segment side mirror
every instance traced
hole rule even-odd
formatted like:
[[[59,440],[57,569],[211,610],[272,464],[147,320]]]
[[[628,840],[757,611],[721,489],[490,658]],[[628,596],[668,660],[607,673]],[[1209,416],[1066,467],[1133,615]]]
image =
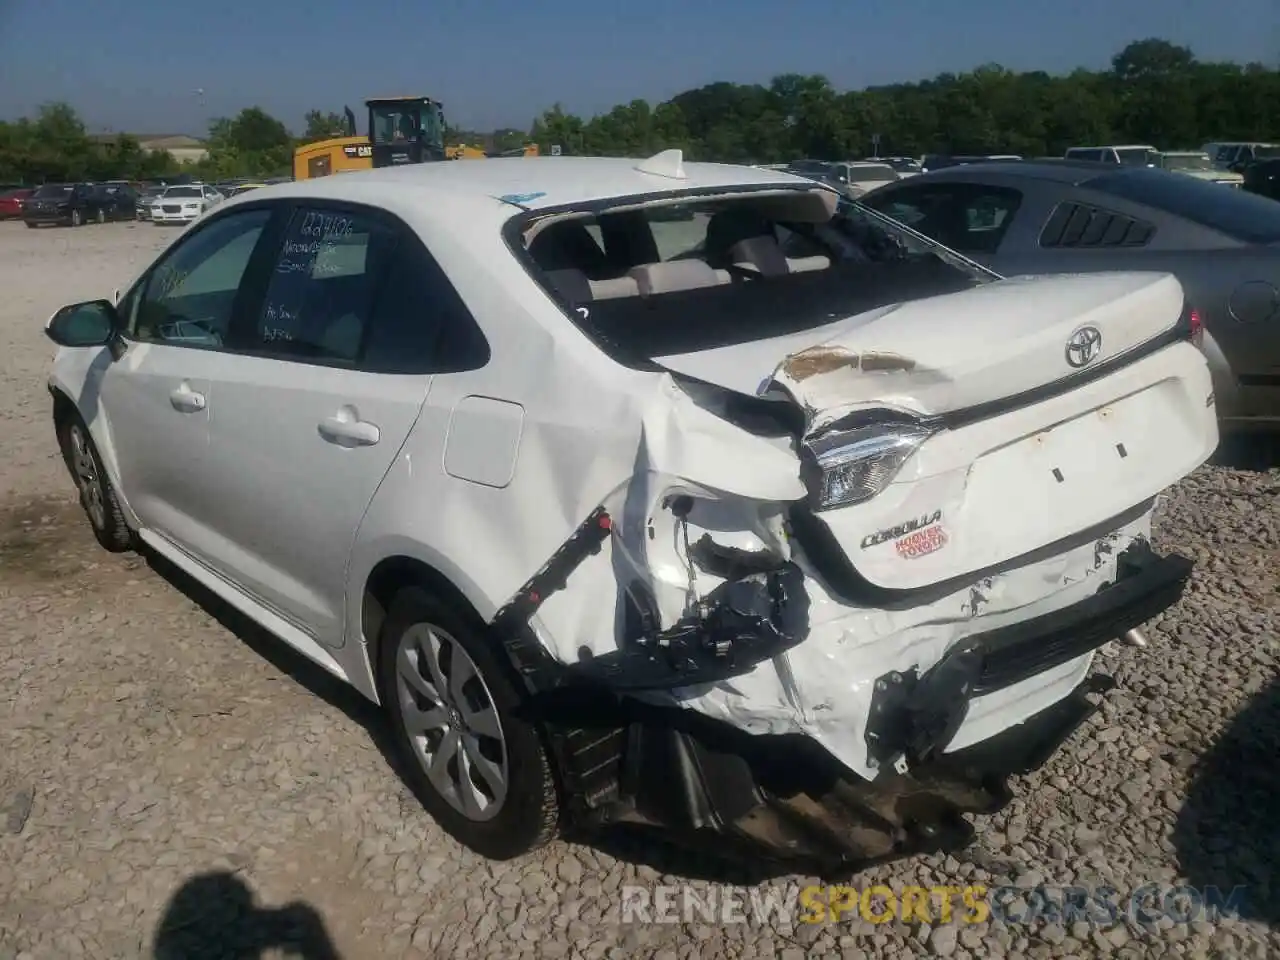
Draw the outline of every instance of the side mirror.
[[[113,340],[119,328],[119,318],[114,306],[106,300],[95,300],[63,307],[51,317],[45,328],[46,335],[56,344],[66,347],[86,347],[105,346]]]

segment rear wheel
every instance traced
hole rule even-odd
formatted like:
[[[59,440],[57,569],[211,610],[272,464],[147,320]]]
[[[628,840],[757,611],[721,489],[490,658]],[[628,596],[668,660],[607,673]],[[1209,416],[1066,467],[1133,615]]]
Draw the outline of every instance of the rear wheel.
[[[38,225],[34,222],[26,221],[26,226],[31,229],[35,229]]]
[[[133,547],[133,535],[125,520],[123,511],[87,428],[78,415],[72,415],[59,426],[58,437],[63,457],[76,485],[82,506],[100,545],[112,552],[125,552]]]
[[[518,716],[519,696],[513,671],[501,660],[482,623],[464,615],[421,587],[403,589],[390,606],[380,639],[378,669],[381,698],[390,715],[393,736],[403,760],[405,774],[427,811],[459,842],[488,858],[502,860],[515,858],[547,842],[555,833],[558,821],[558,800],[548,755],[539,728]]]
[[[102,224],[106,222],[107,218],[105,210],[106,209],[100,208],[97,210],[96,217],[97,223]]]

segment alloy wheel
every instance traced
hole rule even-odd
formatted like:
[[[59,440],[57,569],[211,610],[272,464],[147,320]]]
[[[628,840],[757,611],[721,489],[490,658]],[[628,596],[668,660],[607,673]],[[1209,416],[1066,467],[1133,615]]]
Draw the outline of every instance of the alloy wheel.
[[[467,819],[479,822],[493,819],[501,811],[509,789],[508,753],[501,723],[491,692],[474,661],[459,642],[434,624],[420,623],[409,628],[401,637],[395,664],[397,705],[414,754],[436,792]]]
[[[82,427],[77,424],[71,427],[69,433],[73,469],[82,504],[95,528],[104,529],[106,525],[106,510],[102,482],[89,441]]]

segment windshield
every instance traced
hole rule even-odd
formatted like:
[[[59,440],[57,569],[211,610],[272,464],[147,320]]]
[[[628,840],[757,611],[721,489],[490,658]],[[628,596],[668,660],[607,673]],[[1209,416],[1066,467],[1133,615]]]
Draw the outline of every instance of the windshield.
[[[1210,181],[1178,176],[1161,171],[1143,169],[1113,172],[1085,181],[1088,188],[1153,207],[1247,243],[1269,243],[1280,241],[1280,203],[1266,197],[1241,190],[1226,189]]]
[[[1188,154],[1186,155],[1167,155],[1161,158],[1160,165],[1163,169],[1172,170],[1213,170],[1212,163],[1207,155]]]
[[[57,198],[69,196],[72,192],[74,186],[65,184],[47,184],[42,186],[35,192],[34,196],[40,198]]]
[[[443,130],[441,126],[438,106],[433,103],[407,102],[376,106],[371,109],[371,120],[373,143],[380,144],[415,141],[421,131],[423,142],[439,146],[443,145]]]
[[[616,361],[641,366],[657,357],[702,350],[813,329],[881,306],[967,288],[999,277],[899,223],[854,202],[838,201],[830,192],[803,190],[651,205],[638,209],[571,213],[529,226],[526,253],[538,269],[534,275],[565,310],[565,315]]]
[[[194,198],[200,198],[203,194],[201,188],[188,186],[170,187],[163,195],[165,199]]]
[[[1146,166],[1152,162],[1153,152],[1144,147],[1120,148],[1115,150],[1120,164],[1127,166]]]

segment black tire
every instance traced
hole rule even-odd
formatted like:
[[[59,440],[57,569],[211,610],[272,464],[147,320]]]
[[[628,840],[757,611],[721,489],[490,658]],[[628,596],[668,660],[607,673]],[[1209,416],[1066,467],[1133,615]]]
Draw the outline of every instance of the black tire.
[[[25,223],[28,228],[35,229],[39,226],[35,222],[27,221]]]
[[[559,803],[549,755],[541,730],[516,715],[521,701],[518,678],[477,618],[446,604],[429,591],[417,586],[401,590],[390,605],[379,639],[378,685],[406,779],[425,808],[446,832],[473,851],[493,860],[509,860],[547,843],[556,835],[559,822]],[[427,775],[427,758],[409,734],[405,716],[415,708],[404,706],[405,699],[431,703],[424,695],[412,696],[398,676],[397,664],[403,650],[420,661],[423,630],[430,630],[443,647],[462,648],[478,674],[479,686],[469,679],[464,690],[469,701],[466,711],[445,709],[459,729],[469,726],[469,718],[484,715],[485,694],[495,710],[501,738],[474,736],[455,751],[452,770],[455,778],[461,770],[463,756],[472,756],[477,744],[483,743],[492,764],[495,744],[502,743],[506,795],[487,820],[466,815]],[[454,677],[454,662],[451,658],[445,680]],[[424,748],[431,745],[425,733],[421,741]]]
[[[95,537],[103,548],[114,553],[127,552],[135,546],[133,533],[127,524],[121,506],[87,427],[78,415],[72,414],[61,422],[58,429],[58,439],[64,461],[76,486],[82,508],[88,518]]]
[[[81,226],[84,222],[83,215],[80,210],[76,209],[71,211],[70,218],[70,226],[75,227]]]
[[[96,214],[96,219],[97,223],[102,224],[106,223],[108,218],[107,217],[105,209],[99,208]]]

